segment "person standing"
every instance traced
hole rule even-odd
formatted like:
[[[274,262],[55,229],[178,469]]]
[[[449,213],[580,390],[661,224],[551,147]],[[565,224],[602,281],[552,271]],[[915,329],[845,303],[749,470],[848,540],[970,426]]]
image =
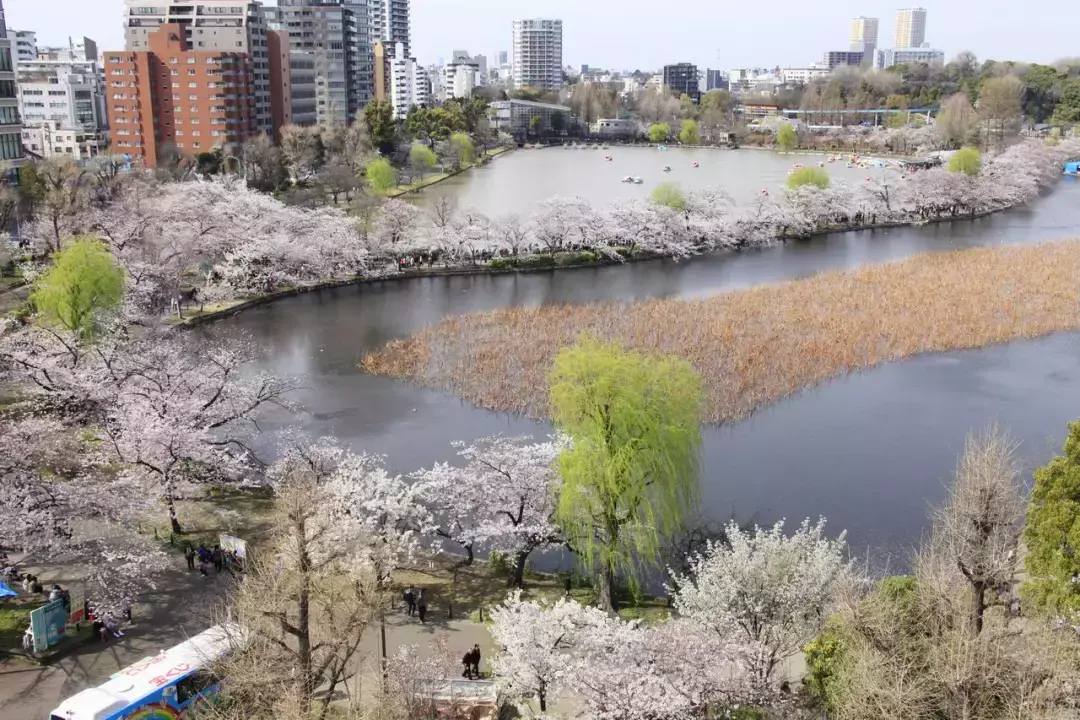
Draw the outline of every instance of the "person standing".
[[[216,573],[221,573],[223,566],[223,556],[222,551],[219,545],[215,545],[211,553],[211,557]]]
[[[471,674],[477,679],[481,678],[480,671],[481,651],[478,644],[474,644],[471,654],[472,660],[472,670]]]
[[[464,667],[462,677],[468,679],[472,679],[472,669],[473,651],[467,651],[461,660]]]
[[[417,613],[422,624],[425,623],[425,619],[427,611],[427,601],[424,589],[420,589],[416,601]]]
[[[413,588],[410,586],[404,591],[403,598],[406,608],[407,616],[412,617],[416,608],[416,597]]]
[[[195,551],[189,542],[187,543],[184,552],[184,556],[187,563],[188,571],[195,571]]]

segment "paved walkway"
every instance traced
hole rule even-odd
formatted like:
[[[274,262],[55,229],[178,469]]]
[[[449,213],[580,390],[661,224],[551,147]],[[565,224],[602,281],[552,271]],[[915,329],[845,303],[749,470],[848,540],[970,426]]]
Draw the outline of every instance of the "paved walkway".
[[[125,636],[104,644],[92,643],[47,667],[39,667],[22,661],[0,659],[0,718],[15,720],[45,719],[62,700],[86,688],[101,684],[113,673],[142,658],[172,646],[210,626],[214,605],[226,578],[213,575],[206,579],[184,570],[184,559],[177,556],[177,571],[167,573],[156,590],[144,596],[133,606],[133,621],[125,630]],[[395,611],[387,619],[387,652],[393,654],[400,645],[417,644],[424,655],[436,638],[445,637],[458,658],[475,643],[480,644],[485,656],[490,656],[491,640],[485,627],[466,619],[448,621],[437,605],[432,605],[426,626]],[[373,627],[365,641],[365,655],[378,657],[378,629]],[[62,571],[41,571],[40,575],[45,583],[57,582],[66,587]]]

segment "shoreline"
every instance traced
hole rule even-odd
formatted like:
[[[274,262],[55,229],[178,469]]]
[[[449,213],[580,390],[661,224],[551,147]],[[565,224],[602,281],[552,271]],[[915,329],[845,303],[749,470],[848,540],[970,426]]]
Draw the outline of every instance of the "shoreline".
[[[492,268],[486,264],[482,265],[406,270],[387,275],[338,278],[303,286],[288,288],[248,298],[227,307],[204,312],[179,320],[172,319],[173,324],[191,327],[214,322],[238,314],[243,311],[282,299],[322,290],[392,281],[406,281],[415,279],[472,275],[496,275],[536,273],[602,267],[668,259],[663,255],[639,255],[617,260],[603,257],[591,262],[581,262],[559,265],[556,259],[562,255],[571,255],[573,250],[553,256],[553,265],[537,267]],[[915,227],[926,225],[977,220],[1017,208],[1021,204],[957,217],[937,218],[921,221],[904,221],[870,224],[830,229],[807,236],[778,239],[773,244],[780,244],[797,240],[811,241],[824,235]],[[708,254],[742,252],[745,248],[737,247],[690,256],[687,262]]]
[[[517,148],[499,147],[491,151],[486,151],[483,157],[485,162],[475,162],[454,172],[437,174],[428,182],[421,180],[419,185],[415,187],[398,187],[388,193],[384,196],[391,199],[400,198],[414,193],[418,194],[423,190],[478,167],[482,167],[495,158]]]

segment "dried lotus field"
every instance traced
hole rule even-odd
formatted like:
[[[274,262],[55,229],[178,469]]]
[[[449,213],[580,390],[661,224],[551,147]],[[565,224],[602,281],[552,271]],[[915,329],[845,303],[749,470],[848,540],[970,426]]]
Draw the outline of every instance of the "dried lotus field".
[[[972,348],[1080,328],[1080,240],[1037,245],[927,254],[892,263],[723,294],[703,300],[673,300],[518,308],[450,317],[405,340],[394,341],[361,361],[364,369],[456,394],[482,407],[543,418],[547,413],[547,375],[557,350],[587,333],[647,353],[674,353],[690,361],[703,375],[708,393],[706,420],[717,424],[737,420],[763,406],[837,376],[923,353]]]

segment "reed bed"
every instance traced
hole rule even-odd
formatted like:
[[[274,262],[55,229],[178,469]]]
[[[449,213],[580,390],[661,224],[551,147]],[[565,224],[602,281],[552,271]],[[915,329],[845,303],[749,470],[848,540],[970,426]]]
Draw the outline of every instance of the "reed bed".
[[[925,254],[899,262],[848,271],[824,273],[811,278],[723,294],[703,300],[672,300],[517,308],[450,317],[405,340],[395,341],[364,357],[360,365],[369,372],[412,381],[426,387],[452,392],[482,407],[540,418],[548,415],[547,376],[557,350],[574,343],[585,333],[649,353],[672,353],[684,357],[702,373],[708,393],[706,421],[720,424],[744,418],[756,409],[837,376],[923,353],[979,347],[1080,328],[1080,240],[1035,245]]]

